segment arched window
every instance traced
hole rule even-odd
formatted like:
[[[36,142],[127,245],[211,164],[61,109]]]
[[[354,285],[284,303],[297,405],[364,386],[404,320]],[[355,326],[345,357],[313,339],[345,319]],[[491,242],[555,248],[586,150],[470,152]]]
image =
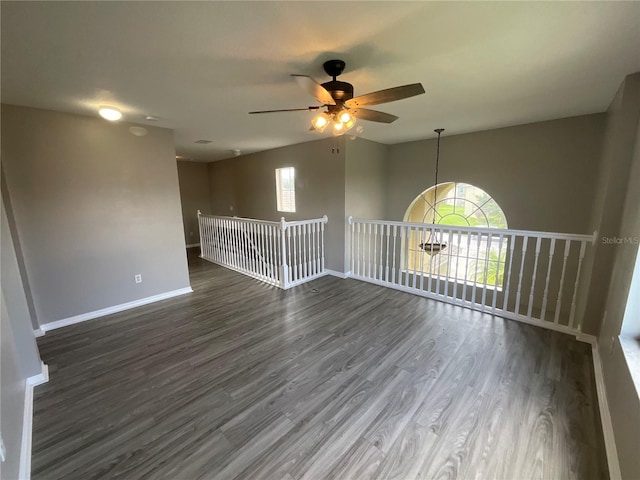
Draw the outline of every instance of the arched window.
[[[416,270],[428,275],[435,275],[453,280],[478,284],[501,289],[503,281],[507,248],[506,238],[487,234],[478,234],[454,229],[471,227],[508,229],[507,220],[502,210],[495,200],[483,190],[470,184],[455,182],[446,182],[428,189],[415,198],[405,213],[404,222],[436,224],[455,227],[441,232],[439,240],[447,244],[447,248],[435,255],[425,252],[424,246],[426,241],[433,241],[417,230],[408,236],[408,253],[405,265],[414,266],[411,270]]]

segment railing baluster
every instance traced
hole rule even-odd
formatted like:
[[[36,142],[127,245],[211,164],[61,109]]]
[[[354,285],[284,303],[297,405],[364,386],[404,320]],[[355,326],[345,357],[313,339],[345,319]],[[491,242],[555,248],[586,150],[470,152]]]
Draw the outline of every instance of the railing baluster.
[[[360,234],[361,230],[361,222],[358,222],[357,225],[356,249],[356,256],[357,266],[356,273],[358,276],[362,276],[361,263],[360,244],[361,246],[362,239]]]
[[[253,232],[255,239],[254,243],[258,246],[258,256],[257,260],[258,266],[258,272],[261,277],[268,279],[268,276],[266,267],[268,256],[267,252],[265,248],[264,237],[262,230],[261,225],[257,224],[252,224]]]
[[[396,253],[397,236],[398,232],[397,231],[397,226],[393,224],[393,239],[392,260],[392,276],[391,283],[396,283],[396,257],[397,251]]]
[[[318,273],[322,273],[321,262],[321,224],[318,224],[316,228],[317,228],[317,257],[316,262],[317,260],[317,265]]]
[[[377,229],[378,225],[376,224],[372,226],[374,227],[373,231],[373,258],[372,256],[373,262],[373,278],[377,278],[377,261],[376,263],[377,257]]]
[[[405,287],[409,287],[409,283],[411,278],[410,275],[409,259],[409,255],[411,244],[411,238],[413,238],[413,234],[411,231],[411,227],[407,227],[407,231],[406,233],[407,237],[407,241],[405,243],[405,250],[406,256],[405,254],[407,268],[405,270]]]
[[[383,259],[384,237],[384,225],[380,225],[380,234],[379,238],[380,238],[379,260],[379,271],[378,276],[381,281],[383,280]]]
[[[296,225],[296,232],[298,252],[298,260],[297,264],[298,268],[298,279],[302,279],[304,276],[304,272],[303,243],[304,241],[302,233],[302,225]]]
[[[324,244],[325,246],[324,239],[324,226],[326,222],[326,216],[324,216],[322,224],[321,222],[322,240],[322,256],[321,269],[323,273],[325,269],[325,255]]]
[[[310,224],[311,236],[311,243],[310,268],[311,272],[314,276],[318,274],[316,258],[316,224]]]
[[[455,274],[453,290],[453,298],[458,299],[457,293],[457,289],[459,281],[459,264],[460,254],[459,256],[461,242],[461,238],[462,234],[461,230],[458,230],[456,249],[456,259]]]
[[[404,251],[406,247],[405,244],[409,241],[405,237],[405,232],[406,226],[399,226],[400,244],[400,255],[398,267],[398,279],[397,284],[402,285],[403,283],[403,271],[407,272],[404,268],[404,264],[406,260],[406,255]]]
[[[221,261],[220,254],[220,249],[219,226],[219,219],[212,218],[214,219],[207,219],[209,224],[208,228],[211,241],[206,244],[208,245],[201,245],[201,252],[203,251],[203,247],[208,249],[214,260],[219,262]]]
[[[293,255],[292,265],[291,263],[292,275],[291,280],[292,282],[298,280],[298,275],[297,250],[297,238],[296,225],[289,227],[291,231],[291,239]]]
[[[367,243],[367,247],[368,245],[367,254],[367,276],[371,278],[372,262],[372,254],[371,256],[372,249],[371,245],[372,233],[372,225],[368,223],[369,229],[368,228]]]
[[[477,279],[478,273],[480,250],[481,237],[479,233],[476,233],[476,252],[473,279],[472,296],[471,303],[475,304],[476,302]]]
[[[307,277],[309,273],[308,268],[308,238],[307,225],[301,225],[302,245],[302,252],[304,260],[303,261],[303,278]]]
[[[556,306],[554,314],[554,323],[557,324],[559,323],[559,319],[561,307],[561,302],[563,294],[564,282],[567,262],[570,252],[572,242],[569,240],[565,240],[565,247],[563,255],[563,264],[562,268],[558,291],[558,295],[556,301]]]
[[[516,296],[516,300],[515,313],[520,315],[520,308],[521,290],[524,271],[524,268],[526,256],[526,251],[529,237],[525,236],[523,239],[522,256],[520,270],[519,274],[519,278]]]
[[[425,253],[424,249],[419,246],[420,244],[424,244],[426,240],[426,228],[420,229],[420,243],[417,248],[415,253],[419,252],[421,260],[420,273],[421,273],[420,280],[420,290],[423,291],[424,289],[424,279],[425,275],[424,270],[424,263]]]
[[[444,291],[444,295],[449,298],[449,281],[450,275],[451,245],[452,229],[447,229],[447,238],[446,242],[447,248],[443,250],[445,258],[445,270]],[[442,240],[444,243],[444,238]]]
[[[550,279],[550,275],[552,266],[555,249],[555,245],[556,239],[552,238],[550,242],[549,252],[548,265],[544,288],[542,305],[541,310],[541,315],[540,319],[544,322],[546,314],[546,309],[548,298],[548,292]]]
[[[493,238],[490,232],[486,238],[486,245],[485,254],[483,275],[482,292],[482,297],[481,301],[482,305],[486,305],[486,297],[487,289],[486,287],[489,280],[488,277],[491,243],[492,245],[492,238]]]
[[[512,234],[510,241],[510,251],[509,268],[507,276],[507,283],[504,289],[505,293],[503,303],[503,310],[508,312],[508,303],[510,287],[511,276],[513,263],[513,259],[515,247],[515,234]]]
[[[498,287],[501,268],[502,249],[503,249],[504,238],[503,234],[499,234],[499,240],[498,253],[496,265],[496,272],[494,284],[494,289],[492,297],[492,310],[494,313],[496,309],[496,305],[498,294]]]
[[[414,231],[412,237],[414,240],[414,245],[413,254],[414,258],[413,265],[413,275],[412,288],[416,289],[417,287],[417,268],[418,256],[417,251],[418,233],[419,229],[414,229]]]
[[[569,328],[574,328],[574,321],[576,306],[576,300],[581,270],[586,248],[586,242],[582,240],[580,250],[575,282],[571,304],[571,308],[569,318]],[[582,324],[581,320],[577,326],[577,330],[581,332]]]
[[[390,263],[389,258],[390,236],[390,226],[386,225],[386,249],[385,270],[385,281],[389,283],[389,273]]]
[[[530,319],[532,316],[532,312],[534,300],[535,284],[537,273],[538,264],[540,251],[541,241],[541,237],[538,236],[536,242],[535,250],[534,267],[531,283],[530,293],[529,298],[529,303],[527,311],[527,315]]]
[[[465,303],[467,302],[467,287],[468,281],[469,257],[469,253],[471,246],[471,237],[472,233],[467,232],[466,237],[467,243],[466,247],[465,270],[462,297],[462,302]]]
[[[441,278],[440,269],[441,264],[440,263],[440,249],[436,255],[432,255],[433,259],[436,264],[436,295],[440,295]],[[437,233],[436,238],[438,238],[441,244],[443,240],[443,230],[439,227],[435,227]],[[441,248],[441,245],[438,247]]]

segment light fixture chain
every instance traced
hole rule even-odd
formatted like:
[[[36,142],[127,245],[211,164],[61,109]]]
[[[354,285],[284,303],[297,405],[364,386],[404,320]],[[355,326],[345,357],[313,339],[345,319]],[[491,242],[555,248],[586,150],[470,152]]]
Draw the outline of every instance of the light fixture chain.
[[[433,219],[432,223],[435,224],[436,220],[437,197],[438,179],[439,162],[440,150],[440,139],[441,133],[445,130],[441,128],[433,130],[438,134],[437,143],[437,154],[436,158],[435,177],[434,200],[434,207]]]

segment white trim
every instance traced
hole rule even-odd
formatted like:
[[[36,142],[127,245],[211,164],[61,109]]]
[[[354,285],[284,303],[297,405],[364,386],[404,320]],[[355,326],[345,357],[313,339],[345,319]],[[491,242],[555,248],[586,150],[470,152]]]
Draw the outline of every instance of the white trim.
[[[34,329],[34,336],[37,338],[44,336],[46,332],[44,331],[40,328],[36,329]]]
[[[104,316],[130,309],[140,306],[181,295],[193,292],[192,287],[187,287],[180,289],[171,291],[121,304],[59,320],[41,325],[40,329],[45,332]]]
[[[325,268],[325,272],[328,276],[329,275],[343,279],[349,278],[351,276],[351,272],[350,271],[346,272],[339,272],[334,270],[326,269]]]
[[[33,409],[33,388],[49,381],[48,366],[41,362],[42,368],[41,373],[27,378],[25,384],[25,392],[23,416],[23,425],[20,455],[19,470],[19,478],[22,480],[29,480],[31,476],[31,461],[32,439]]]
[[[190,244],[186,245],[186,248],[190,248],[199,247],[200,245],[200,243],[193,243],[195,244]]]
[[[607,460],[610,480],[620,480],[622,479],[612,422],[607,399],[603,370],[596,337],[584,335],[583,337],[589,337],[582,340],[591,343],[594,368],[594,374],[600,414],[605,446]]]

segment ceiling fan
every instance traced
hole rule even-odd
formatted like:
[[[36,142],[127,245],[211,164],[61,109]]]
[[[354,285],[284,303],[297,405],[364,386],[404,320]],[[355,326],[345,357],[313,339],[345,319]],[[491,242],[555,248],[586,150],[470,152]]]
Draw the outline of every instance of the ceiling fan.
[[[346,82],[338,81],[337,77],[342,73],[346,65],[343,60],[329,60],[323,64],[324,70],[333,80],[320,84],[308,75],[291,75],[301,87],[323,105],[302,108],[258,111],[248,112],[252,114],[314,110],[326,109],[313,118],[310,130],[324,131],[328,125],[333,124],[333,135],[339,135],[349,130],[355,125],[356,119],[365,120],[382,123],[391,123],[399,118],[394,115],[361,107],[391,102],[426,93],[421,83],[410,84],[373,92],[355,97],[353,85]]]

